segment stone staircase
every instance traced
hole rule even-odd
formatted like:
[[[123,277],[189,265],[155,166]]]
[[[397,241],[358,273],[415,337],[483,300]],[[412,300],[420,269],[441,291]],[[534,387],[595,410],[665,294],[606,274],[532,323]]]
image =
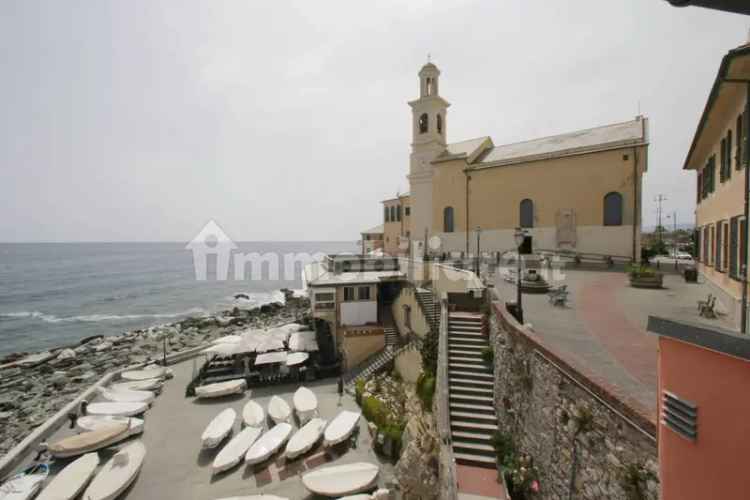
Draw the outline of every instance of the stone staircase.
[[[399,345],[400,341],[400,337],[398,331],[394,327],[390,326],[386,326],[384,329],[385,343],[386,348],[390,349],[394,349]]]
[[[352,391],[358,379],[367,379],[372,375],[376,373],[383,368],[405,350],[416,348],[416,343],[412,341],[397,348],[395,346],[392,348],[387,347],[379,351],[361,363],[344,375],[344,383],[346,391]]]
[[[481,355],[483,349],[489,347],[488,337],[482,332],[482,318],[481,314],[456,312],[449,314],[448,335],[448,349],[449,405],[453,452],[458,464],[492,468],[496,468],[496,456],[492,443],[492,437],[497,428],[497,418],[494,405],[493,391],[494,379],[492,367],[484,363]]]
[[[439,332],[440,322],[440,305],[433,292],[430,290],[422,288],[417,288],[416,293],[417,302],[418,302],[433,332]]]

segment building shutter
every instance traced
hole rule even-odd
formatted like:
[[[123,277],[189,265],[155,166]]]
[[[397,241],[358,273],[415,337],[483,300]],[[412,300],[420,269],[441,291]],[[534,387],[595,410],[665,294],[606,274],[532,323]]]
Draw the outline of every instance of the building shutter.
[[[704,264],[708,265],[710,264],[709,253],[709,242],[710,240],[709,227],[708,225],[704,227],[703,242],[703,259]]]
[[[700,203],[700,202],[702,198],[702,174],[700,171],[697,176],[697,188],[696,190],[697,194],[696,203]]]
[[[721,271],[723,267],[722,258],[723,254],[722,249],[722,237],[723,233],[722,229],[723,225],[722,222],[718,222],[716,226],[716,236],[715,240],[716,244],[715,249],[715,268],[720,271]]]
[[[720,183],[724,183],[726,179],[726,161],[727,157],[726,150],[726,139],[722,138],[720,144]]]
[[[701,244],[702,228],[698,227],[694,232],[694,238],[695,244],[694,251],[695,257],[698,262],[702,262],[702,249]]]
[[[732,173],[732,145],[733,139],[732,134],[732,130],[727,131],[726,146],[726,154],[725,152],[726,160],[726,172],[725,176],[728,181],[731,177]]]
[[[737,256],[738,244],[738,217],[735,216],[730,219],[730,233],[729,256],[729,273],[731,277],[736,278],[738,277],[738,260]]]

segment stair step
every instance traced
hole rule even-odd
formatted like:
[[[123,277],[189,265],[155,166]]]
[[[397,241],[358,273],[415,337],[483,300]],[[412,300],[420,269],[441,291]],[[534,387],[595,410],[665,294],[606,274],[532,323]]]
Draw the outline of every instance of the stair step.
[[[474,388],[478,392],[483,390],[480,386],[485,386],[486,390],[490,390],[494,385],[494,379],[490,380],[486,380],[465,378],[458,376],[449,376],[449,387],[459,389],[461,388],[458,386],[465,385],[469,387],[466,390],[469,388]],[[455,371],[452,375],[458,375]]]
[[[492,414],[487,414],[473,413],[461,411],[457,411],[451,410],[450,413],[452,423],[455,421],[459,422],[463,420],[467,420],[471,422],[478,420],[482,421],[486,423],[496,423],[497,419],[496,415]]]
[[[486,444],[460,440],[453,439],[453,447],[471,452],[476,452],[480,454],[490,454],[490,456],[495,457],[496,453],[493,446]]]
[[[472,344],[482,346],[489,346],[488,340],[484,337],[477,336],[475,337],[457,337],[449,336],[448,342],[449,346],[453,345],[462,344]]]
[[[469,432],[487,432],[494,433],[498,428],[496,423],[481,422],[483,423],[468,421],[451,421],[451,429],[455,428]]]
[[[473,412],[481,413],[490,415],[495,416],[495,411],[494,407],[491,403],[477,404],[469,404],[458,402],[450,402],[449,405],[451,410]]]
[[[449,362],[454,363],[463,363],[475,365],[482,367],[486,367],[489,368],[487,364],[483,360],[480,356],[469,357],[463,356],[453,355],[449,355]]]
[[[477,465],[484,466],[490,468],[496,468],[496,459],[493,457],[489,457],[480,455],[465,453],[454,453],[454,457],[458,463],[463,463],[472,465],[476,464]]]
[[[456,331],[451,328],[448,333],[449,337],[471,337],[488,338],[480,331],[473,332],[471,331]]]
[[[488,432],[479,432],[457,431],[452,431],[451,435],[454,441],[458,439],[465,441],[485,441],[490,442],[492,439],[492,434]]]
[[[456,400],[461,400],[461,402],[467,402],[471,405],[471,402],[475,402],[492,406],[494,405],[494,399],[492,396],[472,394],[459,394],[451,392],[449,398],[451,401]]]
[[[491,378],[492,376],[491,369],[482,363],[474,363],[476,364],[468,363],[454,362],[449,359],[449,370],[453,370],[456,369],[464,371],[477,372],[481,374],[487,374]]]
[[[477,383],[481,383],[482,380],[486,380],[488,382],[492,385],[494,381],[494,377],[492,373],[484,372],[478,372],[459,370],[450,370],[449,377],[453,377],[453,376],[464,379],[469,379],[471,384]]]
[[[481,349],[472,350],[460,349],[449,349],[449,356],[452,355],[460,356],[477,357],[481,358]]]

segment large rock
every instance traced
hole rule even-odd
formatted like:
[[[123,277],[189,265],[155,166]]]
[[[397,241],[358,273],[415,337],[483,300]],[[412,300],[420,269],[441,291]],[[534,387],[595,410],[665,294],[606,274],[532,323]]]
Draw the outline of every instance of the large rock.
[[[430,500],[439,498],[439,482],[438,478],[439,448],[437,437],[431,423],[426,415],[420,415],[409,421],[402,437],[404,449],[394,472],[399,482],[405,500]]]

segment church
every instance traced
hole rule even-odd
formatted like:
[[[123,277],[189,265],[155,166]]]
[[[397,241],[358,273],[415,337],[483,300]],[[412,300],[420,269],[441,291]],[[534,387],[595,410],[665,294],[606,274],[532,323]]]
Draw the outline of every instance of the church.
[[[514,234],[517,227],[525,228],[528,248],[533,251],[568,251],[640,260],[642,175],[647,171],[648,120],[641,116],[629,121],[509,144],[495,145],[491,137],[483,136],[458,142],[448,142],[448,103],[440,94],[440,70],[429,61],[419,72],[419,97],[409,103],[412,114],[412,139],[408,178],[411,193],[395,198],[403,207],[392,208],[395,199],[384,200],[385,252],[391,254],[408,254],[419,256],[430,254],[473,254],[476,250],[476,231],[481,231],[481,252],[501,252],[515,249]]]

